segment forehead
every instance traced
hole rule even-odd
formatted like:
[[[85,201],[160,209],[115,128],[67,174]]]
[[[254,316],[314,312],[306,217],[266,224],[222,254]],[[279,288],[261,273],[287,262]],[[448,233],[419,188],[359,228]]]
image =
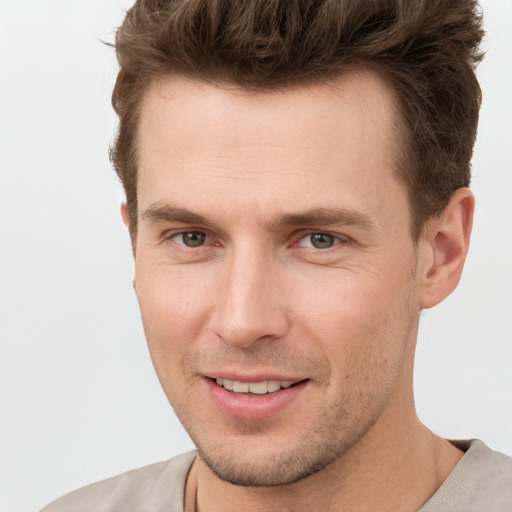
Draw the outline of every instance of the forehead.
[[[307,208],[326,206],[371,209],[386,201],[386,189],[391,187],[405,198],[405,192],[396,179],[393,96],[385,83],[377,75],[367,72],[354,72],[330,83],[291,88],[278,91],[258,93],[178,78],[161,80],[153,83],[142,104],[138,138],[139,173],[138,178],[139,212],[157,202],[167,202],[200,209],[214,206],[220,215],[228,198],[231,205],[243,202],[247,210],[274,213],[280,208],[289,211],[300,204]]]
[[[308,146],[322,149],[336,139],[344,138],[348,141],[346,129],[361,140],[365,135],[375,137],[377,133],[369,128],[377,121],[380,129],[385,128],[385,133],[380,132],[379,139],[388,144],[393,144],[394,112],[392,91],[382,79],[374,73],[363,70],[346,74],[329,82],[290,87],[275,91],[254,92],[228,85],[212,85],[179,77],[158,79],[152,83],[141,104],[141,118],[139,129],[142,134],[151,130],[163,134],[171,132],[176,146],[185,151],[196,142],[201,143],[202,153],[257,143],[265,144],[273,140],[283,143],[301,141],[308,141]],[[207,132],[227,125],[231,130],[216,133],[215,139]],[[249,126],[253,129],[240,131],[236,129]]]

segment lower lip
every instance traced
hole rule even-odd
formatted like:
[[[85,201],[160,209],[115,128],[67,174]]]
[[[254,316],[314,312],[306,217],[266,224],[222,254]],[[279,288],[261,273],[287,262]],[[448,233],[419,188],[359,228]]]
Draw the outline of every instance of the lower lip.
[[[219,410],[226,415],[235,418],[247,420],[254,420],[267,418],[278,413],[287,407],[303,393],[307,387],[309,381],[303,381],[289,388],[279,390],[279,391],[262,395],[250,395],[240,394],[229,391],[218,385],[210,379],[204,378],[210,395],[214,403]]]

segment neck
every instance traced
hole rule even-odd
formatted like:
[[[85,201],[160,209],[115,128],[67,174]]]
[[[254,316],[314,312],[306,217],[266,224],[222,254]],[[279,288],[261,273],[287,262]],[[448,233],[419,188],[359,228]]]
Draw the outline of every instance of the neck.
[[[342,456],[319,472],[292,484],[280,486],[259,488],[236,486],[221,480],[211,472],[200,458],[197,462],[197,495],[196,512],[233,512],[241,510],[248,512],[261,512],[271,510],[298,512],[354,511],[365,512],[383,511],[396,512],[415,512],[431,498],[464,454],[448,442],[436,436],[420,423],[415,411],[411,384],[412,370],[403,376],[396,392],[391,398],[386,409],[375,424],[360,441]],[[410,392],[401,389],[404,384]]]
[[[385,409],[377,421],[361,440],[343,455],[320,471],[293,484],[260,488],[236,486],[221,480],[211,472],[200,458],[197,462],[197,495],[196,512],[265,512],[269,510],[288,512],[340,512],[356,510],[360,512],[411,512],[419,510],[436,492],[462,457],[463,453],[448,442],[432,434],[419,420],[416,414],[412,389],[414,344],[411,344],[407,358],[410,364],[405,364],[397,386]]]
[[[249,512],[261,512],[271,510],[302,512],[315,512],[355,510],[359,512],[381,511],[406,512],[419,510],[438,489],[461,458],[463,453],[446,441],[434,435],[417,420],[412,424],[402,425],[395,439],[374,444],[371,433],[357,446],[318,473],[293,484],[275,487],[259,488],[240,487],[222,481],[213,474],[199,458],[198,463],[197,512],[232,512],[242,510]]]

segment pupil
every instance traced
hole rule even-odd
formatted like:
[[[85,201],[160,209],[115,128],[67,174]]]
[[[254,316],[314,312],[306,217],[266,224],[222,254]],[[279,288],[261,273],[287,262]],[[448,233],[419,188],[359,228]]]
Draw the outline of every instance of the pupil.
[[[200,232],[190,232],[182,234],[182,237],[184,244],[189,247],[195,247],[199,246],[203,244],[205,239],[205,234]]]
[[[311,235],[310,239],[312,244],[315,248],[323,249],[324,248],[328,248],[332,246],[334,242],[334,236],[325,234],[313,234],[315,235]]]

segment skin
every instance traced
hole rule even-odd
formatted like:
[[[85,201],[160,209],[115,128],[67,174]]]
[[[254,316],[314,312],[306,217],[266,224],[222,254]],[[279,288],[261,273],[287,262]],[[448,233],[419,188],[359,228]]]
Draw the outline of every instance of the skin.
[[[406,192],[393,170],[395,155],[393,98],[385,83],[372,73],[357,72],[332,83],[258,94],[174,78],[155,82],[143,101],[139,132],[138,221],[135,286],[153,364],[169,400],[197,447],[197,506],[201,512],[240,510],[358,510],[417,510],[436,491],[463,454],[420,424],[414,409],[412,378],[419,312],[438,303],[457,286],[467,250],[473,210],[473,197],[467,189],[457,191],[442,216],[429,222],[417,244],[410,237],[411,218]],[[219,410],[208,391],[209,378],[224,371],[252,380],[257,376],[275,374],[308,380],[292,402],[267,418],[235,419]],[[330,247],[314,247],[320,233]],[[205,238],[194,247],[186,246],[188,238]],[[125,205],[122,217],[129,222]]]

